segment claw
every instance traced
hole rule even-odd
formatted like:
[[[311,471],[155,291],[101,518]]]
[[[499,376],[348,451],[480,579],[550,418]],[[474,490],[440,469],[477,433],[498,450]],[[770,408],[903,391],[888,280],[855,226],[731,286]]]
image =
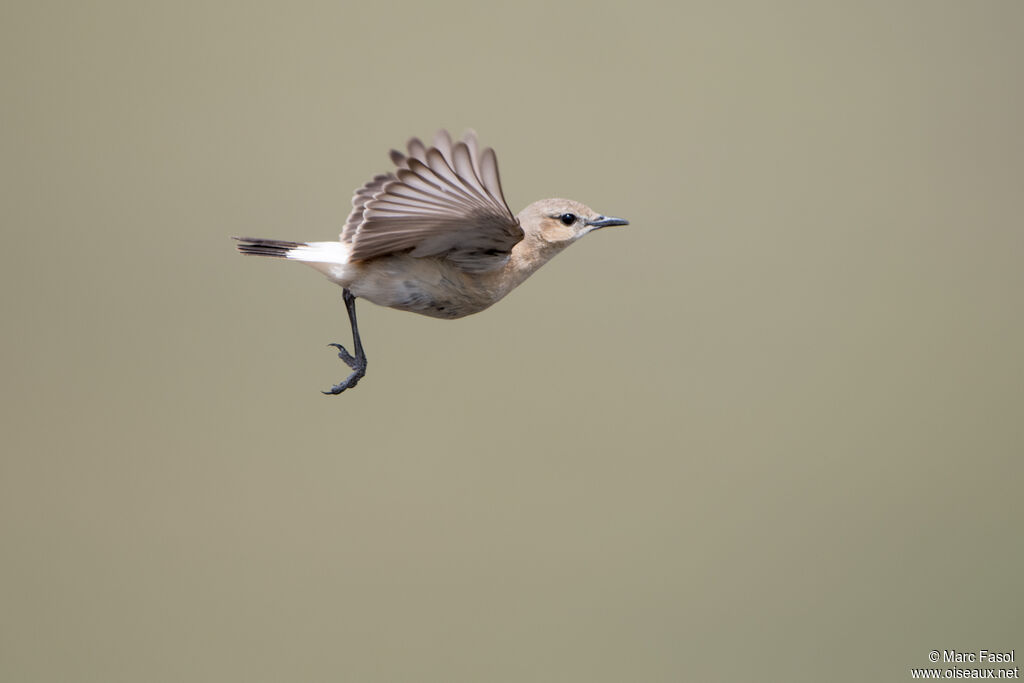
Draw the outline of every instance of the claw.
[[[336,348],[338,351],[338,357],[344,361],[351,369],[356,369],[357,361],[343,346],[337,343],[331,343],[327,346]]]
[[[345,380],[331,387],[331,389],[326,391],[321,392],[326,395],[336,395],[341,393],[347,389],[354,387],[365,374],[366,368],[365,358],[353,357],[341,344],[335,343],[331,343],[327,345],[338,350],[338,357],[350,367],[353,371]]]
[[[350,388],[355,387],[358,382],[365,374],[365,367],[355,368],[353,372],[344,380],[338,384],[332,386],[330,390],[321,392],[327,395],[337,395]]]

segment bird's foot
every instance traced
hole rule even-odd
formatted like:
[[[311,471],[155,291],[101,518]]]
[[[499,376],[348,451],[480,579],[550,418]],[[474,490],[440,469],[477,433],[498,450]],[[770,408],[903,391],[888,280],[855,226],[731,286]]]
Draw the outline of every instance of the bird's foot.
[[[367,363],[365,355],[352,356],[342,345],[336,343],[328,344],[328,346],[338,349],[338,357],[350,367],[353,371],[348,377],[341,382],[331,387],[330,390],[321,392],[327,395],[337,395],[350,388],[355,387],[359,380],[365,375]]]

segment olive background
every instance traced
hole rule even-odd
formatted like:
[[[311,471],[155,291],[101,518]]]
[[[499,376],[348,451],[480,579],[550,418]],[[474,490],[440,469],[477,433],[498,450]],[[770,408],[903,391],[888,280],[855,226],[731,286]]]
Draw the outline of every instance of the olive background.
[[[932,649],[1023,651],[1024,311],[1024,6],[1017,2],[680,3],[524,2],[510,3],[12,2],[0,9],[3,375],[0,474],[0,679],[7,681],[905,681]],[[441,128],[475,130],[498,154],[506,196],[514,212],[538,198],[564,195],[632,224],[587,235],[493,308],[460,321],[444,321],[358,304],[369,370],[357,389],[334,398],[318,393],[348,373],[326,343],[351,341],[339,289],[303,265],[238,256],[229,235],[327,241],[341,230],[354,188],[390,166],[386,151]]]

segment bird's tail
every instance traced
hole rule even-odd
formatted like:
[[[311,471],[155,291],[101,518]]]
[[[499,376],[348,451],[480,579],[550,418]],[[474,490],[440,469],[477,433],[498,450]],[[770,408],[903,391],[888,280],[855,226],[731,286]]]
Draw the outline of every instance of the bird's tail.
[[[322,272],[330,278],[340,282],[345,282],[346,267],[350,250],[348,245],[338,241],[328,242],[313,242],[307,243],[247,237],[234,237],[238,241],[237,248],[242,254],[291,259],[303,262]]]
[[[246,237],[233,237],[240,243],[236,245],[239,252],[249,255],[255,255],[279,258],[287,258],[290,251],[306,246],[304,243],[278,240]]]

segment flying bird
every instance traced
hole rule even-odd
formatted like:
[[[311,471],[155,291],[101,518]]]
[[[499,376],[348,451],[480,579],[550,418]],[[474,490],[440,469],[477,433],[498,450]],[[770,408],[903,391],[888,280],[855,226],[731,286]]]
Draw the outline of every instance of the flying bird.
[[[514,216],[503,197],[495,151],[480,147],[472,130],[456,143],[444,129],[436,134],[431,147],[412,137],[405,154],[393,149],[390,154],[396,170],[375,176],[354,194],[352,210],[337,242],[297,242],[236,236],[240,253],[289,259],[306,263],[343,288],[343,297],[352,329],[354,354],[338,343],[331,344],[352,373],[323,394],[336,395],[355,386],[366,373],[367,361],[358,330],[355,303],[359,297],[379,305],[438,318],[456,319],[482,311],[504,297],[550,259],[584,235],[599,228],[629,224],[624,219],[605,216],[574,200],[554,198],[536,201]]]

